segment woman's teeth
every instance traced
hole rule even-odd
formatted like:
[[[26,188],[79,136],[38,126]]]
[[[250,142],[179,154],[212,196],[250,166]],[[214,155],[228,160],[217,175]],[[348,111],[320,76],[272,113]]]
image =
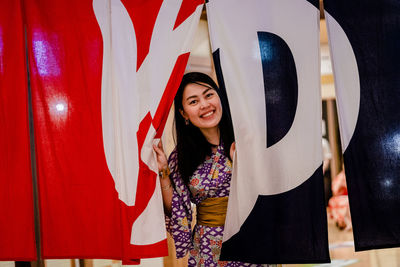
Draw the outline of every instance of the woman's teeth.
[[[202,117],[204,118],[210,116],[215,112],[213,111],[211,111],[201,116]]]

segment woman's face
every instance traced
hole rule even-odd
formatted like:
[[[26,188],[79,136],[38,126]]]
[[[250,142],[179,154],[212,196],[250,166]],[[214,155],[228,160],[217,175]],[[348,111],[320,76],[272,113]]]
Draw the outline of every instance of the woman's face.
[[[206,130],[214,128],[218,128],[218,126],[222,116],[222,108],[221,104],[220,99],[216,91],[212,87],[207,84],[202,83],[198,84],[191,83],[186,86],[184,90],[182,98],[182,102],[183,110],[179,110],[184,118],[190,120],[190,122],[201,130]]]

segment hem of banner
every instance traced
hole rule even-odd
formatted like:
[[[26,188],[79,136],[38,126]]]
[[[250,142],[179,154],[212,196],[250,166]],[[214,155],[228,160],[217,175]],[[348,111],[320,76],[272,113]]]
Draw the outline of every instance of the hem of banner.
[[[368,246],[362,246],[356,245],[356,242],[353,243],[355,243],[354,247],[356,252],[361,251],[371,250],[376,249],[382,249],[395,248],[400,247],[400,242],[398,243],[384,245],[380,245],[372,246],[374,245]]]
[[[268,265],[275,264],[318,264],[331,263],[331,259],[330,258],[324,259],[312,260],[308,259],[296,260],[274,260],[267,263],[265,262],[252,262],[248,260],[244,259],[239,259],[229,258],[229,260],[227,259],[221,259],[223,260],[232,261],[243,262],[253,264],[270,264]]]
[[[62,256],[44,256],[43,258],[44,260],[49,259],[94,259],[115,260],[121,260],[123,265],[135,265],[140,264],[140,260],[143,259],[158,258],[162,258],[168,256],[168,253],[164,254],[159,254],[155,256],[151,256],[147,255],[142,257],[143,258],[124,258],[112,256],[100,256],[96,255],[88,256],[89,255],[83,256],[74,255]],[[33,261],[38,260],[35,258],[0,258],[0,261]]]
[[[122,265],[139,265],[141,263],[141,259],[124,259],[126,260],[122,260]]]
[[[35,256],[31,257],[0,257],[0,261],[36,261],[37,259],[37,257],[33,257]]]

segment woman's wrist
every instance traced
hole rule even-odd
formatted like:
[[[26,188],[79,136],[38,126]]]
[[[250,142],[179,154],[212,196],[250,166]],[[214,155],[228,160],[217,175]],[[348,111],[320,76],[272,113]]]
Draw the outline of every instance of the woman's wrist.
[[[162,191],[163,190],[167,190],[172,187],[172,183],[170,181],[167,185],[163,186],[161,186]]]
[[[171,181],[169,177],[170,173],[170,169],[169,169],[168,165],[160,170],[159,169],[159,174],[161,185],[161,189],[163,190],[167,190],[172,187],[172,185]]]
[[[169,177],[170,173],[170,168],[169,170],[168,164],[167,166],[163,168],[160,170],[159,171],[159,177],[162,179]]]

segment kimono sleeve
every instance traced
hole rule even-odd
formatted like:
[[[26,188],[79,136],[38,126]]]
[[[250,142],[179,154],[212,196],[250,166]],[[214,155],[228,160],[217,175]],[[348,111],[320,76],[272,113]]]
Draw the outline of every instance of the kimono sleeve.
[[[190,193],[188,189],[184,184],[180,175],[177,168],[177,153],[175,149],[171,154],[168,160],[169,167],[171,171],[170,178],[173,182],[174,186],[172,201],[172,211],[170,217],[166,215],[166,226],[167,230],[173,237],[176,249],[176,254],[177,258],[184,257],[187,253],[192,247],[192,232],[191,228],[192,214],[190,198]]]

